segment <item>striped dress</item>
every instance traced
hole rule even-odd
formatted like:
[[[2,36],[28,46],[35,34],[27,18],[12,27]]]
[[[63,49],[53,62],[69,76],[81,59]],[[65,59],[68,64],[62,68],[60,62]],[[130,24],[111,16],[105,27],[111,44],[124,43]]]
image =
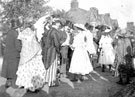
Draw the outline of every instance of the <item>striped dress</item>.
[[[59,34],[58,30],[54,29],[56,28],[51,28],[50,30],[44,33],[42,40],[42,51],[43,59],[42,57],[44,65],[47,71],[45,78],[46,82],[48,82],[48,85],[51,86],[55,85],[56,78],[57,74],[58,62],[58,57],[60,53],[60,46],[59,37],[58,32]]]

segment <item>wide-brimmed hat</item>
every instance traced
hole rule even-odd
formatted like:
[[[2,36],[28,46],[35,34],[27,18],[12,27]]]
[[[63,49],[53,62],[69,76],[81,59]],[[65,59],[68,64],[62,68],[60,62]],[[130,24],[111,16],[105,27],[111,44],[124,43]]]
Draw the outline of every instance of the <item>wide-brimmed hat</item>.
[[[74,24],[74,28],[75,27],[79,30],[86,30],[86,29],[83,24]]]
[[[88,28],[89,30],[93,30],[94,26],[93,25],[89,25]]]
[[[96,29],[104,31],[106,29],[106,25],[98,25],[94,28]]]
[[[110,32],[112,29],[112,27],[104,24],[103,25],[99,25],[94,28],[105,32]]]
[[[52,24],[52,25],[56,25],[58,22],[62,27],[63,23],[60,21],[62,20],[55,20]]]
[[[88,23],[87,23],[84,25],[86,29],[90,30],[94,28],[94,26]]]
[[[66,20],[66,21],[64,25],[64,26],[68,26],[70,29],[74,29],[73,21],[72,23],[70,20]]]
[[[119,37],[126,37],[126,30],[124,29],[120,29],[120,30],[117,35]]]
[[[67,19],[64,25],[64,26],[68,26],[71,27],[72,26],[72,22],[68,20]]]
[[[104,32],[108,33],[109,32],[112,30],[112,27],[108,26],[106,26],[106,30]]]
[[[87,29],[89,27],[89,23],[85,23],[84,27],[85,26]]]

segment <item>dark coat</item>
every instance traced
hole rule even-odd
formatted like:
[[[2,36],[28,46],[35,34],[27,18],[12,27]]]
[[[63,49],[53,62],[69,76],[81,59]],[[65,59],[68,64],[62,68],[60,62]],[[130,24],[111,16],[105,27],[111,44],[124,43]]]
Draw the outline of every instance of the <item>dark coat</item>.
[[[42,49],[43,61],[46,69],[48,69],[52,64],[55,60],[56,59],[56,55],[59,55],[60,53],[60,45],[59,38],[59,34],[58,30],[54,29],[56,28],[52,28],[48,31],[46,32],[48,33],[44,34],[44,35],[42,39],[43,39],[42,42]]]
[[[2,76],[6,78],[10,78],[12,79],[16,78],[16,70],[17,72],[20,56],[21,46],[21,42],[17,39],[18,33],[15,29],[11,29],[8,33],[6,38],[5,43],[6,46],[4,52],[4,56],[2,68]]]
[[[59,37],[60,45],[61,45],[66,41],[67,35],[65,31],[59,31]]]

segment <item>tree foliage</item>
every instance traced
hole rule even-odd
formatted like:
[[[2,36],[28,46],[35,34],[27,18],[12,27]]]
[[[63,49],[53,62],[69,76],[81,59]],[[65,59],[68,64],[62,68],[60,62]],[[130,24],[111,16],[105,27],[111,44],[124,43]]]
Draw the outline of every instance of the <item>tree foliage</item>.
[[[0,6],[1,4],[4,9],[0,14],[1,18],[3,18],[0,20],[2,20],[1,22],[7,23],[11,23],[9,22],[13,19],[16,19],[20,17],[23,17],[21,18],[26,19],[28,17],[33,17],[33,19],[39,18],[40,17],[46,14],[48,12],[53,10],[48,6],[46,6],[44,5],[50,1],[40,0],[13,0],[9,2],[4,2],[0,1]]]

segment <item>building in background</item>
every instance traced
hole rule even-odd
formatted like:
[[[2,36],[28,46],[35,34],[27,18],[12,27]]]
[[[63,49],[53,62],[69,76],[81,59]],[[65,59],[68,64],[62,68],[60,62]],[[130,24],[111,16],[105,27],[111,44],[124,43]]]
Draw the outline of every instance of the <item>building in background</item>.
[[[132,34],[135,35],[135,27],[134,22],[127,22],[127,26],[126,29],[128,34]]]
[[[68,10],[67,15],[72,19],[70,20],[74,23],[85,24],[88,20],[88,11],[83,9],[79,8],[79,4],[77,0],[73,0],[71,3],[71,7],[69,11]]]
[[[85,10],[81,8],[79,8],[79,2],[76,0],[72,0],[71,3],[71,7],[69,11],[67,11],[67,14],[70,18],[71,16],[71,21],[74,23],[85,24],[87,22],[93,25],[97,25],[104,24],[110,26],[115,26],[113,25],[118,26],[119,26],[118,23],[117,19],[111,19],[110,13],[100,14],[99,13],[98,9],[96,7],[92,7],[88,10]]]

